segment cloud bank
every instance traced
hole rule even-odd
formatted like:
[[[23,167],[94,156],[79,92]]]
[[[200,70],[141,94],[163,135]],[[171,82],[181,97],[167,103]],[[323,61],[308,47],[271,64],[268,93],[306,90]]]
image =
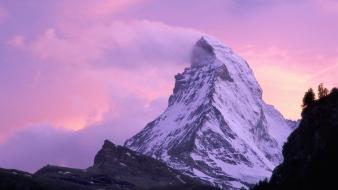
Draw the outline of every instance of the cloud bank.
[[[191,47],[202,34],[194,30],[171,26],[158,22],[143,20],[136,20],[131,22],[114,21],[108,24],[99,24],[86,28],[79,27],[78,36],[66,35],[62,30],[55,28],[49,28],[32,38],[22,35],[15,35],[5,43],[10,51],[5,53],[7,67],[6,75],[2,75],[3,79],[13,79],[11,85],[3,83],[7,91],[0,95],[1,106],[0,111],[2,138],[0,145],[0,163],[2,167],[23,169],[29,171],[34,171],[46,164],[54,164],[84,168],[90,165],[94,155],[101,145],[104,139],[111,139],[114,143],[122,144],[128,138],[135,134],[164,109],[174,84],[174,74],[181,71],[189,63]],[[20,58],[13,54],[20,53]]]

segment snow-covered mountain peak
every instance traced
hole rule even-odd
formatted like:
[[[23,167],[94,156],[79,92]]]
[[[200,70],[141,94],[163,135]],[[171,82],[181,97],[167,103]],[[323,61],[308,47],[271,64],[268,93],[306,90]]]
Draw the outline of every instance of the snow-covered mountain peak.
[[[176,81],[173,93],[170,97],[168,107],[158,118],[151,122],[138,134],[126,141],[125,146],[131,149],[163,161],[172,167],[182,171],[186,174],[220,187],[238,189],[254,183],[263,178],[270,176],[272,169],[282,161],[281,149],[286,137],[292,130],[288,123],[279,112],[272,107],[264,103],[262,99],[262,91],[251,69],[244,59],[237,55],[232,50],[213,38],[204,36],[196,42],[192,52],[191,66],[175,76]]]
[[[230,48],[226,47],[216,40],[211,37],[206,36],[202,36],[196,43],[193,48],[191,59],[191,63],[192,67],[199,67],[204,65],[213,64],[220,64],[220,63],[217,56],[219,53],[219,51],[222,51],[222,53],[231,53],[232,51]]]
[[[196,72],[195,70],[199,69],[203,70],[202,72],[216,73],[216,75],[224,79],[228,79],[228,81],[235,81],[238,88],[241,88],[241,91],[251,94],[259,99],[263,98],[262,97],[262,92],[261,88],[256,79],[251,69],[245,60],[233,52],[232,49],[224,45],[218,40],[212,37],[206,36],[202,36],[196,43],[193,48],[191,59],[191,68],[186,69],[187,72],[182,73],[178,78],[182,78],[183,74]]]

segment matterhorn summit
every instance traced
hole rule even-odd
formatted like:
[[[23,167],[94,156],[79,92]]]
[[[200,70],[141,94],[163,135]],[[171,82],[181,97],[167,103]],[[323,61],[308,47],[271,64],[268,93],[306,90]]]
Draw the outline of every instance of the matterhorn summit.
[[[191,59],[191,66],[175,76],[176,81],[173,93],[170,97],[168,107],[160,116],[150,123],[140,132],[130,139],[126,141],[125,146],[133,150],[160,160],[188,175],[212,185],[226,189],[235,189],[246,188],[262,179],[269,177],[272,171],[282,160],[282,145],[295,126],[292,122],[285,120],[281,114],[272,106],[266,104],[262,99],[262,91],[252,71],[246,61],[216,39],[204,36],[198,40],[193,48]]]

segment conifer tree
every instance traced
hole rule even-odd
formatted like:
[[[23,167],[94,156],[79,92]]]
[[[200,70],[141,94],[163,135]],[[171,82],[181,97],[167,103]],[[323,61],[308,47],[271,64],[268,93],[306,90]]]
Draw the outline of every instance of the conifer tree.
[[[333,95],[337,95],[338,93],[338,88],[334,87],[333,89],[332,87],[330,94]]]
[[[328,89],[324,87],[323,83],[321,83],[318,87],[318,99],[320,99],[328,95]]]
[[[315,101],[315,94],[312,88],[310,88],[305,94],[303,98],[303,102],[302,107],[305,108],[310,105]]]

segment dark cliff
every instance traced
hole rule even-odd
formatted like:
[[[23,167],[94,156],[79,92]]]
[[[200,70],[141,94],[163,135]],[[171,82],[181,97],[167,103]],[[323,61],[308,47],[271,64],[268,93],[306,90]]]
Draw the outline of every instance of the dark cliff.
[[[255,190],[262,190],[266,189],[271,190],[276,190],[295,189],[300,190],[323,189],[331,189],[336,186],[336,173],[338,170],[338,92],[335,88],[330,94],[317,100],[306,107],[302,113],[302,119],[298,128],[290,135],[286,144],[284,145],[283,150],[284,162],[275,169],[269,182],[265,181],[253,188]]]

